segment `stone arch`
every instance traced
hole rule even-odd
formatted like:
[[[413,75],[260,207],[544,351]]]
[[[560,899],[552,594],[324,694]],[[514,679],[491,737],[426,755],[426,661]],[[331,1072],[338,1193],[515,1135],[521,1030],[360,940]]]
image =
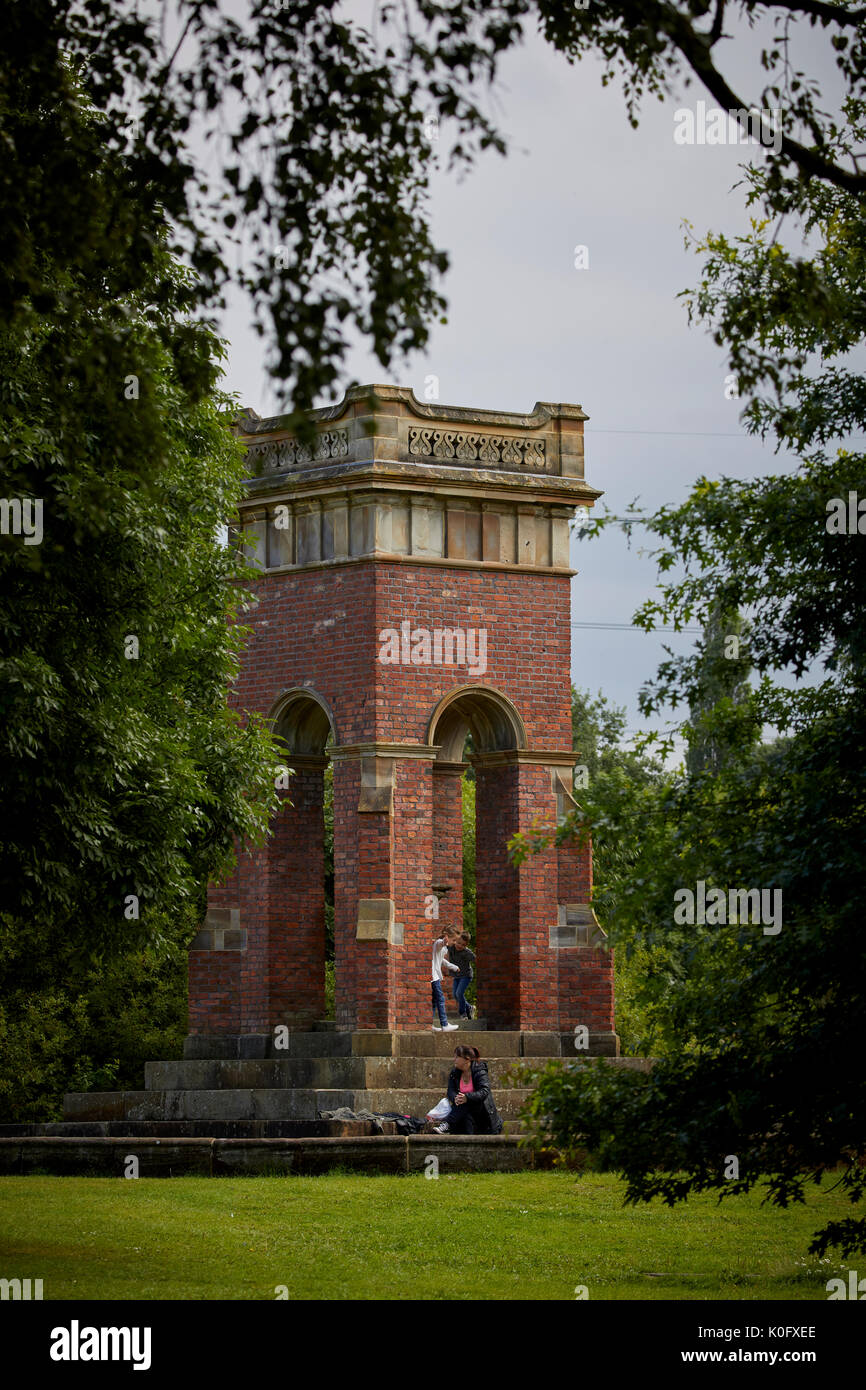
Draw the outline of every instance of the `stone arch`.
[[[290,753],[312,756],[324,756],[329,739],[338,742],[336,723],[328,703],[316,691],[306,687],[289,689],[278,698],[268,717],[274,732],[282,741]]]
[[[463,750],[467,733],[471,731],[476,752],[481,753],[527,749],[527,739],[524,721],[512,701],[495,689],[480,685],[463,685],[451,691],[439,701],[429,722],[427,739],[428,745],[438,745],[437,762],[458,763],[463,760]]]
[[[486,927],[486,916],[498,923],[514,894],[514,871],[499,852],[514,827],[509,819],[514,809],[514,778],[518,763],[507,755],[527,750],[527,736],[523,719],[513,702],[498,690],[482,685],[464,685],[454,688],[438,702],[428,725],[427,743],[438,748],[433,765],[433,891],[443,901],[442,914],[450,925],[463,925],[463,895],[464,831],[462,781],[469,765],[463,760],[466,735],[472,733],[476,789],[475,815],[477,928],[475,946],[483,966],[481,989],[493,1003],[493,1017],[509,1017],[514,1008],[510,997],[502,1002],[491,991],[491,980],[513,972],[513,932]],[[483,769],[490,760],[496,769],[493,785]],[[479,854],[493,863],[493,873],[479,863]]]
[[[267,719],[284,749],[285,765],[293,770],[289,785],[280,792],[286,799],[271,825],[260,882],[266,885],[266,900],[260,910],[264,916],[267,1004],[268,1018],[298,1028],[309,1028],[324,1015],[326,962],[324,780],[330,758],[329,743],[337,740],[336,723],[327,701],[314,689],[306,686],[285,690],[273,704]],[[302,972],[296,967],[299,959],[305,963]]]

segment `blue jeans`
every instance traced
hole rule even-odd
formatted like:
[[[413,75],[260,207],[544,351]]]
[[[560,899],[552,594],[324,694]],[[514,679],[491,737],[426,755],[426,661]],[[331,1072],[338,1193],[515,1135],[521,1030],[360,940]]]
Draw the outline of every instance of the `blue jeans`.
[[[447,1025],[447,1015],[444,995],[441,981],[432,981],[431,983],[433,1012],[435,1017],[438,1010],[439,1022],[443,1028]]]
[[[456,978],[453,983],[453,994],[455,999],[458,1003],[458,1007],[460,1016],[470,1017],[469,1008],[464,999],[465,993],[471,981],[471,977],[461,975]]]

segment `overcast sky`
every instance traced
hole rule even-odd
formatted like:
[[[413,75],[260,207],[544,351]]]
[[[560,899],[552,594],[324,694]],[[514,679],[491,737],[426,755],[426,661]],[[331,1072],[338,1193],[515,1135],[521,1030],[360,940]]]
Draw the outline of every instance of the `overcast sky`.
[[[430,350],[390,376],[423,396],[425,376],[438,376],[442,404],[526,412],[538,400],[578,403],[587,411],[586,476],[618,513],[637,496],[646,508],[681,500],[698,475],[745,477],[790,468],[793,463],[745,435],[739,423],[740,402],[725,398],[726,359],[702,329],[689,328],[679,291],[698,282],[701,260],[683,248],[683,218],[700,234],[709,229],[734,233],[747,227],[743,190],[733,189],[743,160],[762,157],[756,145],[679,145],[674,142],[675,110],[711,100],[697,84],[665,103],[646,102],[638,131],[629,127],[621,86],[601,87],[601,64],[588,60],[574,67],[535,38],[505,60],[497,95],[501,124],[510,137],[510,156],[488,155],[464,181],[441,174],[435,179],[431,209],[434,239],[452,258],[443,289],[449,301],[448,323],[433,330]],[[614,532],[589,544],[573,539],[572,621],[626,623],[655,586],[655,566]],[[662,641],[684,651],[694,638],[574,627],[572,680],[627,707],[631,731],[641,726],[636,694],[663,655]],[[247,309],[237,300],[222,325],[231,347],[226,387],[265,416],[277,407],[264,367],[262,341],[250,330]],[[742,82],[748,102],[759,98],[756,38],[726,71]],[[347,378],[379,383],[389,378],[370,353],[359,349],[349,360]],[[575,246],[587,246],[589,268],[575,269]]]

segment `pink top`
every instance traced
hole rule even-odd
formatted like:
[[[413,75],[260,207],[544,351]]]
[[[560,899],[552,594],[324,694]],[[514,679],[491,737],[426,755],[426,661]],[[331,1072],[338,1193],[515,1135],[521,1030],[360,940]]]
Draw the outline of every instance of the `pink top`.
[[[460,1092],[464,1093],[471,1093],[473,1090],[473,1084],[471,1079],[461,1079],[459,1086]]]

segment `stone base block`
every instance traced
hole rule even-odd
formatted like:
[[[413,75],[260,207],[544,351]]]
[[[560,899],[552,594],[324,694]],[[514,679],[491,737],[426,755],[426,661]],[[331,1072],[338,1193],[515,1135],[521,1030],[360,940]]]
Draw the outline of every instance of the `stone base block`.
[[[533,1167],[533,1154],[530,1149],[521,1147],[514,1140],[500,1136],[481,1135],[475,1136],[420,1134],[408,1137],[408,1171],[413,1172],[431,1171],[430,1159],[435,1157],[438,1176],[444,1176],[451,1172],[479,1172],[527,1170]]]
[[[140,1177],[215,1176],[225,1177],[269,1173],[300,1175],[324,1173],[334,1168],[348,1168],[362,1173],[419,1174],[427,1168],[430,1155],[437,1159],[440,1172],[520,1171],[533,1166],[546,1167],[545,1155],[534,1155],[511,1136],[447,1136],[421,1135],[327,1138],[189,1139],[25,1137],[19,1138],[0,1137],[0,1174],[19,1175],[42,1173],[123,1178],[131,1157],[137,1158]]]
[[[452,1052],[455,1045],[455,1033],[434,1033],[431,1028],[420,1031],[395,1031],[368,1029],[351,1032],[317,1026],[314,1031],[290,1031],[280,1039],[288,1045],[279,1048],[273,1035],[263,1034],[187,1037],[184,1046],[184,1060],[275,1060],[306,1057],[373,1056],[383,1057],[405,1055],[430,1056]],[[485,1020],[463,1021],[459,1023],[460,1042],[471,1042],[473,1033],[477,1034],[477,1044],[484,1056],[573,1056],[575,1052],[573,1032],[496,1031],[488,1029]],[[589,1048],[583,1051],[583,1056],[619,1056],[619,1038],[615,1032],[589,1032]]]

